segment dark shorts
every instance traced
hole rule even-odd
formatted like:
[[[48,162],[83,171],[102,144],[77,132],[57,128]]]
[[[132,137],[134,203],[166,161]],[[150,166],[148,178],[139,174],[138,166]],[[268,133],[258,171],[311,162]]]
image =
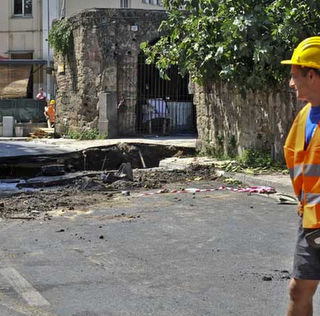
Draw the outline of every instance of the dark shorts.
[[[305,236],[305,232],[311,231],[313,230],[307,230],[305,231],[302,227],[302,220],[300,220],[298,233],[298,237],[295,251],[294,258],[293,271],[292,276],[297,279],[312,280],[320,280],[320,249],[315,249],[308,245]]]

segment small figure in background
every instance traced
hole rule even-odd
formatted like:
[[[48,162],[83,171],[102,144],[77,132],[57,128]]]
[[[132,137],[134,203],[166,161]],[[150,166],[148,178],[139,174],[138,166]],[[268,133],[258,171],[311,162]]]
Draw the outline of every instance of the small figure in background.
[[[48,126],[48,128],[53,128],[55,124],[55,104],[56,104],[55,100],[51,100],[49,104],[45,107],[45,111],[44,114],[46,118]]]
[[[124,95],[121,95],[119,102],[117,106],[117,109],[120,110],[124,110],[124,109],[126,105],[126,101]]]
[[[45,100],[47,98],[46,94],[43,90],[43,88],[41,88],[40,87],[39,92],[36,97],[37,100]]]

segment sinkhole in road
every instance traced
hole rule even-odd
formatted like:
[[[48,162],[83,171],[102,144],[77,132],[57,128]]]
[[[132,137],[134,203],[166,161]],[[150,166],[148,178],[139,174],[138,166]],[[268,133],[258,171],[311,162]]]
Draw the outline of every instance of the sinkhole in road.
[[[117,170],[122,163],[130,163],[132,168],[148,168],[157,167],[162,159],[175,156],[193,156],[195,153],[195,148],[189,147],[166,145],[142,144],[121,143],[121,144],[112,145],[100,147],[93,147],[80,151],[62,154],[48,155],[13,157],[7,158],[3,161],[0,161],[0,174],[2,179],[15,178],[30,178],[43,175],[56,175],[66,172],[87,171]]]

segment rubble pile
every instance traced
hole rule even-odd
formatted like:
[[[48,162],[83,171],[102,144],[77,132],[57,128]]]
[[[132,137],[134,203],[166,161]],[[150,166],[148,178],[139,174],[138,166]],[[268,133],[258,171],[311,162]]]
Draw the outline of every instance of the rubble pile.
[[[186,181],[188,182],[193,181],[208,180],[206,181],[215,180],[218,178],[214,166],[209,165],[207,166],[196,165],[191,165],[183,170],[174,169],[174,170],[151,169],[149,170],[140,169],[135,171],[135,182],[139,183],[140,187],[149,188],[160,188],[164,185],[169,183],[178,182],[182,182]]]
[[[89,177],[87,172],[81,177],[70,180],[70,183],[59,186],[49,187],[46,181],[44,187],[32,192],[19,193],[5,197],[0,198],[0,216],[6,218],[13,217],[18,214],[23,214],[28,219],[34,218],[41,214],[54,210],[70,210],[75,209],[80,210],[84,210],[112,198],[115,193],[121,193],[122,190],[147,189],[152,189],[161,188],[171,183],[197,181],[204,180],[208,181],[217,179],[216,171],[213,166],[206,166],[192,165],[184,170],[164,170],[159,168],[149,169],[136,169],[132,171],[128,165],[121,166],[119,170],[115,172],[92,173]]]
[[[30,133],[30,140],[33,139],[39,138],[40,139],[42,138],[53,137],[54,133],[54,128],[40,128],[38,129],[32,133]]]

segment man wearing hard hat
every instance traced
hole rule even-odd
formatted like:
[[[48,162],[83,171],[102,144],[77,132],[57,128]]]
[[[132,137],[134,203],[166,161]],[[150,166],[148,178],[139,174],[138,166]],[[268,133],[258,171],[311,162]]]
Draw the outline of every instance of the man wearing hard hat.
[[[55,100],[51,100],[49,104],[45,107],[45,111],[44,114],[46,118],[48,126],[48,128],[50,128],[54,127],[55,121]]]
[[[301,42],[294,51],[291,60],[285,60],[280,63],[291,65],[291,77],[289,87],[295,89],[297,98],[308,102],[298,114],[291,128],[284,147],[284,152],[287,165],[289,169],[294,191],[299,200],[298,212],[300,219],[297,242],[295,251],[292,278],[289,287],[290,299],[287,316],[313,316],[313,296],[316,291],[320,278],[320,36],[308,38]]]

